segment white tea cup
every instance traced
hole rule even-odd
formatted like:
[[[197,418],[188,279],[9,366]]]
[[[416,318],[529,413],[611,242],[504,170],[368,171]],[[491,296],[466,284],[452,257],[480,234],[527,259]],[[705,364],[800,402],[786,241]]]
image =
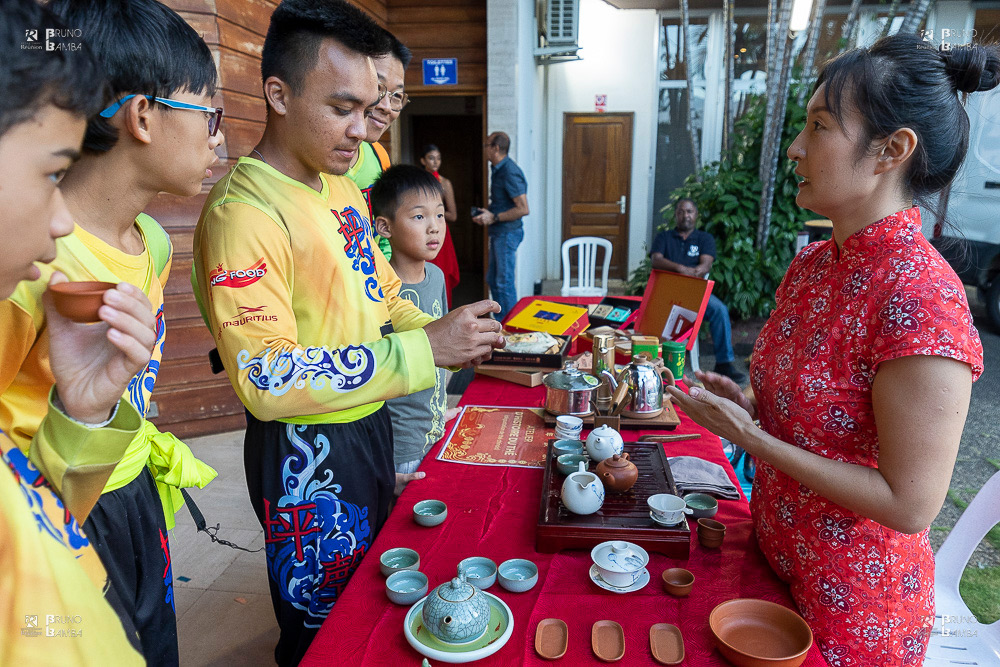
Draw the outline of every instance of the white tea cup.
[[[676,524],[683,520],[686,514],[690,514],[694,511],[686,506],[686,502],[681,498],[675,495],[669,494],[656,494],[649,497],[647,502],[655,518],[662,523],[667,524]]]

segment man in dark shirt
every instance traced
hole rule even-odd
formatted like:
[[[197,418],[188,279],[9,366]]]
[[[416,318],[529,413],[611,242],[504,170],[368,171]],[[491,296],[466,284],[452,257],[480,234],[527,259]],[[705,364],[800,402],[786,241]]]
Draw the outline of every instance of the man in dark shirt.
[[[654,238],[651,250],[651,261],[653,269],[661,269],[699,278],[707,278],[716,254],[715,241],[711,234],[696,229],[698,210],[693,200],[685,198],[678,201],[675,210],[675,228],[660,233]],[[729,377],[739,384],[744,383],[748,377],[734,365],[734,354],[731,339],[731,326],[728,307],[713,293],[706,308],[705,317],[708,321],[716,356],[715,372]]]
[[[522,218],[529,214],[526,179],[522,170],[508,155],[510,144],[509,136],[502,132],[494,132],[489,136],[485,146],[487,158],[491,165],[491,199],[488,210],[482,210],[472,219],[476,223],[488,227],[490,252],[487,279],[493,299],[501,305],[501,311],[497,317],[501,320],[507,315],[517,302],[515,281],[516,251],[524,236]]]

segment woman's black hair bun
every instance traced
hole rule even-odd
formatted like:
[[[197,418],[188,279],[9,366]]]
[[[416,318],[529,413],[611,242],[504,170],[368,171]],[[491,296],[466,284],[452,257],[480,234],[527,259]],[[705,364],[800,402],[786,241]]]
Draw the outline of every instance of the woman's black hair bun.
[[[980,45],[972,44],[954,47],[948,51],[942,52],[947,72],[957,91],[969,93],[990,90],[1000,85],[1000,45]]]

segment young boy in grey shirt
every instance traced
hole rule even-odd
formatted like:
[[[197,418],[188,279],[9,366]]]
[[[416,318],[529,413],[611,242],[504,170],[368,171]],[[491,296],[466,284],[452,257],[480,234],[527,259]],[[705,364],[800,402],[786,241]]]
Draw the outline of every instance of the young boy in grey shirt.
[[[441,270],[429,261],[436,257],[444,240],[446,225],[444,216],[443,191],[440,184],[431,173],[412,165],[398,165],[390,168],[378,177],[371,190],[371,203],[376,231],[390,242],[392,248],[391,265],[402,282],[400,296],[411,301],[424,312],[440,319],[447,311],[447,299],[444,276]],[[395,469],[400,474],[414,473],[429,450],[444,434],[445,423],[449,418],[445,385],[446,371],[438,367],[435,387],[387,401],[393,428]]]

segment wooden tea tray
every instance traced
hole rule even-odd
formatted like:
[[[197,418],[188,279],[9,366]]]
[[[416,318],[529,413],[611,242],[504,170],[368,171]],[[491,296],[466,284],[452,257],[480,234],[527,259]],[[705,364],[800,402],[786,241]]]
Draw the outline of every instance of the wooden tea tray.
[[[635,485],[625,494],[607,492],[602,508],[592,515],[579,515],[569,512],[561,503],[561,490],[565,477],[556,469],[550,440],[546,461],[536,533],[536,550],[543,553],[551,553],[566,549],[589,549],[606,540],[626,540],[639,545],[648,551],[654,551],[675,559],[687,559],[689,555],[691,532],[686,520],[674,527],[661,527],[650,518],[650,511],[646,502],[649,496],[659,493],[677,494],[663,445],[658,443],[625,443],[624,450],[638,469],[639,477]],[[589,469],[593,473],[595,468],[592,463]]]
[[[639,419],[622,415],[620,416],[622,428],[658,430],[673,430],[680,424],[680,420],[671,402],[667,402],[662,412],[657,417],[650,419]],[[583,422],[584,428],[594,428],[594,413],[585,416],[579,415]],[[544,418],[546,426],[555,426],[557,416],[545,410]]]

